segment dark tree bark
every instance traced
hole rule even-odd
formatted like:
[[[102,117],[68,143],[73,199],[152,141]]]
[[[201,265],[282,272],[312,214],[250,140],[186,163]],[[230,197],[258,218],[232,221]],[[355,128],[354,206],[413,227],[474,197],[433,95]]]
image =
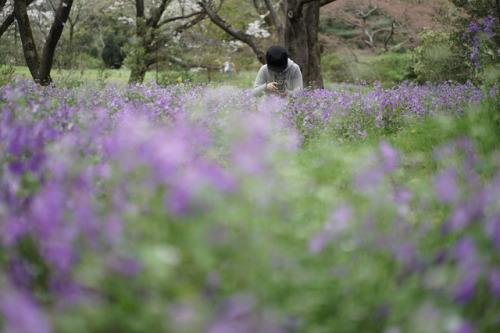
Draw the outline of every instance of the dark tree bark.
[[[303,77],[304,87],[323,88],[323,81],[321,69],[321,60],[320,47],[318,37],[319,17],[320,7],[336,0],[287,0],[285,3],[285,11],[286,15],[285,26],[285,45],[291,58],[298,64],[301,69]]]
[[[50,31],[43,48],[42,56],[39,55],[35,42],[29,18],[27,12],[27,7],[33,1],[27,0],[14,0],[14,16],[18,24],[24,55],[26,62],[34,81],[42,85],[49,85],[52,81],[50,74],[52,68],[55,49],[63,31],[64,25],[68,18],[70,13],[73,0],[62,0],[56,12]]]
[[[19,32],[22,44],[23,50],[24,55],[26,63],[35,82],[37,82],[38,76],[38,72],[40,68],[41,61],[37,50],[29,18],[27,12],[27,6],[26,1],[22,0],[14,0],[14,14],[19,28]]]
[[[1,26],[0,27],[0,37],[2,37],[2,36],[5,32],[15,20],[15,14],[14,9],[5,19]],[[3,9],[4,4],[5,6],[6,1],[7,0],[0,0],[0,13]],[[28,0],[26,3],[27,8],[34,0]]]
[[[172,22],[185,19],[191,19],[175,28],[175,32],[180,33],[186,30],[201,21],[204,18],[205,12],[194,12],[189,14],[172,17],[162,20],[162,16],[172,0],[162,0],[151,12],[151,16],[147,18],[145,12],[144,0],[135,0],[136,12],[136,36],[139,42],[139,47],[143,53],[142,59],[136,59],[137,63],[132,66],[128,84],[135,84],[143,82],[149,66],[153,65],[159,61],[163,61],[164,57],[160,58],[157,55],[159,48],[164,44],[165,36],[160,33],[159,29],[163,26]]]
[[[6,0],[0,0],[0,13],[2,12],[6,3]]]

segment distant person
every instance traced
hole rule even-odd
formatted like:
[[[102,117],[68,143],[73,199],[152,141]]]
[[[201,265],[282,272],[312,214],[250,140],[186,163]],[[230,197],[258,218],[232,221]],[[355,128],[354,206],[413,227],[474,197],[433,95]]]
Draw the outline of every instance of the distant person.
[[[234,73],[235,67],[234,62],[233,64],[230,60],[226,60],[223,65],[223,72],[227,74],[232,75]]]
[[[276,94],[280,96],[287,96],[289,92],[298,89],[303,88],[302,75],[301,71],[298,65],[290,59],[288,57],[286,50],[280,46],[271,46],[266,53],[266,64],[260,68],[253,86],[253,95],[256,97],[269,94]]]

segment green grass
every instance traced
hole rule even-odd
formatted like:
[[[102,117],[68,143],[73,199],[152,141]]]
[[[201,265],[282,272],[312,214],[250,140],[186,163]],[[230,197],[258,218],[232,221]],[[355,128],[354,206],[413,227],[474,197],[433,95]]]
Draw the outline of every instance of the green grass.
[[[238,71],[232,75],[221,73],[217,70],[211,70],[209,74],[207,70],[202,70],[198,72],[192,72],[178,71],[148,71],[145,78],[144,83],[148,83],[151,81],[161,84],[166,80],[175,83],[181,81],[196,84],[207,84],[210,86],[217,86],[223,84],[234,86],[241,88],[251,88],[256,77],[257,71]],[[124,86],[127,84],[130,74],[130,69],[101,69],[69,70],[63,70],[53,69],[51,73],[52,78],[56,84],[61,83],[71,86],[81,85],[88,81],[99,81]],[[32,78],[28,68],[23,66],[13,66],[13,77]],[[0,67],[0,70],[7,67]]]

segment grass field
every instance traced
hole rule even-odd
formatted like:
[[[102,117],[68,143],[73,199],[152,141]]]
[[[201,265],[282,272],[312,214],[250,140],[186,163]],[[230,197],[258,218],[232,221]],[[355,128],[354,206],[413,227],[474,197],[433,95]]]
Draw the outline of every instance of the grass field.
[[[203,83],[214,86],[222,84],[226,84],[241,88],[252,88],[258,68],[255,72],[247,71],[239,71],[232,75],[228,75],[216,70],[212,70],[209,74],[207,70],[202,70],[197,72],[189,71],[164,71],[158,72],[152,71],[148,71],[145,78],[144,83],[152,81],[167,84],[182,82],[186,82],[194,84],[199,84]],[[130,70],[126,69],[117,69],[119,70],[109,69],[100,70],[94,69],[88,69],[84,70],[52,70],[51,75],[55,84],[71,85],[72,86],[83,84],[89,81],[97,81],[115,84],[123,87],[127,84],[130,74]],[[22,78],[31,78],[29,71],[27,67],[13,67],[14,72],[12,76],[18,76]]]

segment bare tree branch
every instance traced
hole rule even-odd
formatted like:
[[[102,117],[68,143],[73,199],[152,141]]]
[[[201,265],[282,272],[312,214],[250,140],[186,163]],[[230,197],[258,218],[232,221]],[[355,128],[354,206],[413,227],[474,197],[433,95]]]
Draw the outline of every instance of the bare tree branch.
[[[215,12],[207,1],[208,0],[198,0],[197,4],[198,3],[208,15],[211,21],[232,36],[241,41],[245,43],[251,47],[259,60],[262,64],[266,63],[265,57],[265,53],[261,46],[257,42],[256,38],[236,28],[227,22],[223,19]]]
[[[285,45],[284,34],[284,26],[280,17],[274,8],[273,4],[271,0],[264,0],[264,1],[269,12],[273,24],[276,29],[278,36],[280,46],[281,45]]]
[[[320,0],[320,6],[323,6],[336,1],[337,0]]]
[[[176,27],[175,32],[176,33],[181,33],[185,31],[194,26],[200,22],[204,19],[205,19],[206,15],[204,12],[197,12],[197,16],[193,19]]]
[[[350,46],[346,44],[341,42],[336,42],[340,45],[346,48],[350,53],[353,57],[355,62],[358,63],[367,65],[371,65],[370,63],[359,60],[358,56],[356,54],[351,48]]]
[[[0,27],[0,38],[15,20],[14,10],[13,9],[12,13],[7,16],[5,20]],[[26,7],[33,3],[34,0],[28,0],[26,4]],[[0,0],[1,1],[5,4],[6,0]],[[0,6],[0,13],[3,9],[2,6],[1,8]]]
[[[361,10],[357,11],[356,16],[360,17],[361,19],[365,20],[370,16],[380,9],[376,3],[374,7],[373,7],[367,12],[366,13],[362,11]]]
[[[158,27],[161,18],[168,5],[170,4],[172,0],[162,0],[159,6],[155,8],[152,10],[151,17],[147,19],[146,24],[147,26],[152,28],[154,29]]]
[[[393,19],[391,23],[391,28],[389,36],[384,40],[384,49],[387,51],[389,51],[388,47],[388,43],[392,38],[394,36],[395,24],[395,20]]]
[[[0,39],[2,36],[5,32],[10,26],[14,21],[15,18],[13,13],[12,13],[8,15],[6,19],[2,24],[0,27]]]
[[[165,20],[164,20],[158,24],[158,27],[162,26],[169,23],[179,20],[186,19],[196,16],[202,15],[204,19],[204,16],[205,12],[203,11],[197,11],[199,12],[194,12],[190,14],[186,15],[172,17]]]

